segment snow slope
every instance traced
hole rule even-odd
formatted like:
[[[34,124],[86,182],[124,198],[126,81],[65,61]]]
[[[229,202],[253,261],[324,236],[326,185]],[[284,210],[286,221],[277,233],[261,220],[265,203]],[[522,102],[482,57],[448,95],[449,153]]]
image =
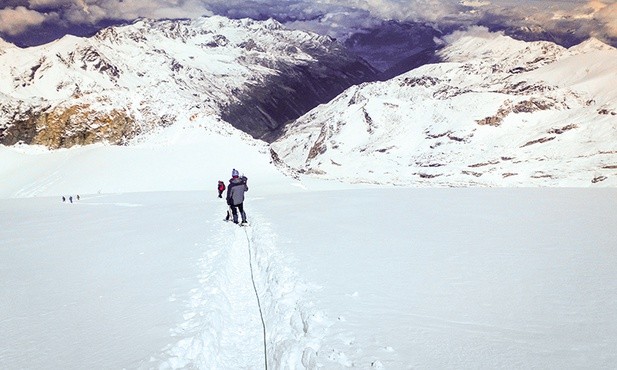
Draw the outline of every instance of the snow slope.
[[[68,194],[133,192],[138,191],[199,190],[216,186],[206,183],[207,179],[226,181],[230,174],[232,163],[243,164],[247,168],[265,168],[256,176],[271,177],[287,183],[283,176],[272,166],[268,166],[269,158],[266,144],[251,138],[237,130],[213,120],[204,119],[198,123],[178,122],[173,128],[160,130],[148,136],[142,136],[139,143],[128,146],[115,146],[100,144],[57,150],[28,146],[0,147],[0,155],[6,159],[0,166],[3,170],[0,180],[0,197],[25,197]],[[212,127],[220,127],[220,133],[212,132]]]
[[[617,97],[613,84],[617,76],[617,50],[594,39],[568,49],[546,42],[523,42],[479,28],[446,37],[447,45],[440,53],[444,63],[426,65],[388,81],[354,86],[329,103],[315,108],[287,128],[285,135],[272,145],[281,160],[297,171],[320,177],[355,182],[425,186],[616,186],[617,152]]]
[[[0,368],[192,368],[215,369],[244,368],[304,368],[556,368],[573,367],[610,368],[617,360],[614,350],[617,333],[614,316],[617,305],[615,235],[617,196],[614,189],[424,189],[357,186],[300,176],[297,180],[283,175],[270,162],[267,147],[243,135],[214,134],[188,122],[161,129],[134,146],[120,147],[100,145],[55,151],[29,147],[2,147],[0,218],[0,302]],[[245,206],[252,226],[244,229],[222,221],[227,205],[216,196],[216,182],[227,177],[233,167],[250,177]],[[73,202],[62,203],[60,195],[73,196]]]

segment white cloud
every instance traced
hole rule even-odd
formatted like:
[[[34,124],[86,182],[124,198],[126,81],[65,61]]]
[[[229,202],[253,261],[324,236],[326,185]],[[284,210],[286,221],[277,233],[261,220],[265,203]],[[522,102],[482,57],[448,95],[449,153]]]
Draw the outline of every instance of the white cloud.
[[[617,0],[591,0],[584,3],[562,11],[556,12],[554,17],[549,21],[570,20],[574,20],[579,22],[579,30],[584,30],[590,35],[602,39],[606,36],[613,37],[617,37]],[[534,17],[537,19],[544,14],[540,12]]]
[[[609,36],[613,37],[617,37],[617,3],[613,3],[602,8],[597,11],[596,18],[602,22],[606,32]]]
[[[461,5],[472,7],[482,7],[491,5],[491,2],[487,1],[477,0],[463,0],[459,3],[461,3]]]
[[[597,12],[601,10],[607,6],[604,2],[597,0],[591,0],[587,5],[592,11]]]
[[[481,26],[471,26],[464,30],[456,31],[450,34],[443,37],[442,40],[447,44],[453,44],[459,40],[463,38],[471,38],[469,37],[488,39],[494,39],[503,35],[503,32],[491,32],[488,28]]]
[[[68,18],[75,22],[96,22],[103,19],[112,19],[131,20],[142,17],[147,18],[192,18],[211,14],[202,1],[196,0],[181,1],[173,0],[158,0],[154,1],[132,0],[116,1],[118,0],[80,0],[76,2],[84,5],[82,6],[73,8],[68,14]]]
[[[325,0],[324,3],[342,5],[366,10],[376,17],[384,19],[407,20],[435,20],[458,13],[462,8],[458,1],[448,0],[447,1],[441,0],[371,0]]]
[[[17,35],[22,33],[31,26],[41,25],[45,20],[46,16],[34,10],[30,10],[23,6],[19,6],[15,8],[10,8],[0,9],[0,31],[9,35]]]

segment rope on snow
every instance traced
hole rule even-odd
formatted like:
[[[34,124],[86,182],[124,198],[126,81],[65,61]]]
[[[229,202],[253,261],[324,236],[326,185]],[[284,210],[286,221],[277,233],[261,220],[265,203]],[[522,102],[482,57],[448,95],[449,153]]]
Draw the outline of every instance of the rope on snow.
[[[257,301],[258,306],[261,320],[263,332],[263,340],[264,362],[265,370],[268,370],[267,350],[266,327],[259,295],[256,286],[253,269],[252,259],[251,242],[246,228],[244,231],[246,236],[248,248],[249,256],[249,261],[251,276],[252,283],[255,294]]]

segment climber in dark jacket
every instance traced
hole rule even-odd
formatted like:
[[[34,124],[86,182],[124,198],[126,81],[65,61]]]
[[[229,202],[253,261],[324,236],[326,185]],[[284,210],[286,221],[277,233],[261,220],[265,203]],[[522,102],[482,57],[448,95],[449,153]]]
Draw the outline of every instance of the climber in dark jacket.
[[[242,224],[247,224],[246,214],[243,207],[244,194],[247,190],[248,192],[247,179],[245,176],[240,177],[239,173],[236,169],[232,169],[232,176],[227,187],[227,194],[226,196],[227,202],[230,207],[232,211],[234,223],[238,224],[238,217],[237,210],[239,209],[242,220]],[[229,220],[229,214],[226,219]]]

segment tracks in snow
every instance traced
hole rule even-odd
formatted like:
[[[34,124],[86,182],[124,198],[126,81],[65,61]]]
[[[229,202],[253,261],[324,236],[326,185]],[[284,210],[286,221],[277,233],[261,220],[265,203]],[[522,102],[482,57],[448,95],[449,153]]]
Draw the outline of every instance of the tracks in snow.
[[[229,306],[223,321],[223,327],[221,333],[221,358],[224,368],[254,368],[264,362],[263,343],[263,329],[261,323],[260,309],[253,289],[249,258],[249,245],[245,236],[245,230],[234,230],[235,238],[229,253],[229,278],[226,288]]]
[[[317,368],[317,352],[329,324],[306,298],[311,288],[300,281],[295,273],[285,265],[285,256],[276,247],[276,236],[270,229],[269,224],[258,215],[251,215],[252,227],[247,229],[217,220],[209,223],[205,252],[199,263],[200,272],[199,285],[191,291],[183,322],[172,331],[177,341],[163,350],[159,359],[152,359],[149,366],[155,361],[161,369],[191,368],[208,369],[263,369],[267,363],[269,369],[288,368]],[[264,346],[264,325],[266,329],[266,345]],[[256,292],[262,302],[259,306]],[[225,214],[224,208],[219,214]],[[267,359],[263,358],[267,351]]]

